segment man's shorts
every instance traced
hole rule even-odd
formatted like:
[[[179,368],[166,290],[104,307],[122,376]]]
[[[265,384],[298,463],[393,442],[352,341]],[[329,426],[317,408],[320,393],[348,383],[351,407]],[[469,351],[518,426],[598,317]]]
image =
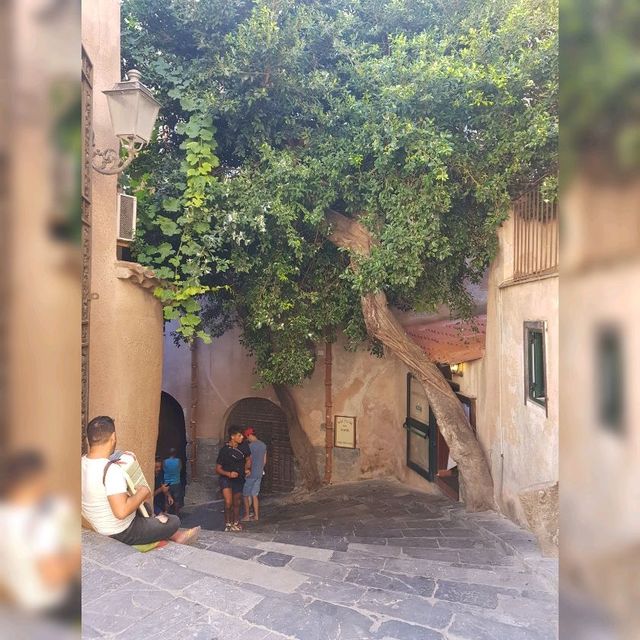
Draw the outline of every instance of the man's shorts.
[[[219,485],[221,490],[231,488],[233,494],[242,493],[245,482],[244,478],[229,478],[226,476],[219,476]]]
[[[248,497],[253,497],[258,496],[260,491],[261,485],[262,476],[255,478],[250,477],[246,478],[243,490],[243,496]]]
[[[184,507],[185,490],[185,486],[181,483],[170,485],[170,492],[173,498],[178,507]]]
[[[141,545],[168,539],[178,531],[181,523],[180,519],[174,515],[168,515],[168,521],[162,524],[157,518],[153,517],[145,518],[137,513],[133,520],[127,529],[120,533],[109,536],[128,545]]]

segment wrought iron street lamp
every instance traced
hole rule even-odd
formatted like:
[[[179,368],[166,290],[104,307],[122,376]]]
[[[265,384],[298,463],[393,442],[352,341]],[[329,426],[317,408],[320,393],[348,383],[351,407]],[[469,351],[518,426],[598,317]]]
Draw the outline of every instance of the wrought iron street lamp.
[[[147,87],[140,82],[141,73],[135,69],[128,72],[128,80],[116,83],[112,89],[102,92],[106,95],[113,129],[120,142],[120,146],[118,150],[110,148],[102,150],[94,148],[93,161],[93,168],[101,174],[112,175],[120,173],[130,165],[140,151],[150,140],[160,107],[160,103],[155,99]],[[125,155],[121,157],[120,148],[124,151]]]

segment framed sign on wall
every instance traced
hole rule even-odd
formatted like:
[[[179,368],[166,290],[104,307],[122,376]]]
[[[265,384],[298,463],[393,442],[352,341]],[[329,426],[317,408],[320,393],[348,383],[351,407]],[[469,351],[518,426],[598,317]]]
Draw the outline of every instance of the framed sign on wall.
[[[334,435],[334,447],[356,449],[356,417],[346,416],[335,416]]]

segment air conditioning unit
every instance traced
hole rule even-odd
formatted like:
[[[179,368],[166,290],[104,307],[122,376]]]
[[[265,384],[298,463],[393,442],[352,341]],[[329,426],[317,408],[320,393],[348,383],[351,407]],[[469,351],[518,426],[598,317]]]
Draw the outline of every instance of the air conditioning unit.
[[[119,244],[129,245],[134,239],[136,226],[137,198],[133,196],[122,194],[118,194],[117,217],[117,239]]]

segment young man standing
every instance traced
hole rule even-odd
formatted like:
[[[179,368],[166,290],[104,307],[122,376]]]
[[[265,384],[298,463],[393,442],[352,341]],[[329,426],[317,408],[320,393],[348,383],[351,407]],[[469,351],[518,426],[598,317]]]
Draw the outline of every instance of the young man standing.
[[[240,448],[244,438],[240,428],[233,426],[229,430],[229,439],[226,445],[221,448],[218,455],[216,466],[216,472],[219,477],[219,482],[225,505],[225,532],[242,531],[239,521],[240,517],[240,505],[243,487],[247,457]]]
[[[129,545],[141,545],[168,539],[180,543],[193,542],[197,537],[200,527],[178,532],[180,521],[177,516],[169,515],[167,521],[163,522],[154,517],[144,517],[136,512],[141,504],[152,495],[148,486],[140,485],[132,496],[128,492],[125,474],[118,464],[109,464],[109,458],[115,451],[117,443],[114,420],[107,416],[99,416],[90,421],[87,427],[87,437],[90,451],[81,459],[82,489],[82,513],[85,518],[97,532]]]
[[[250,508],[253,503],[254,519],[259,521],[259,495],[263,473],[267,458],[267,448],[264,442],[260,441],[255,434],[254,427],[249,427],[244,430],[244,436],[249,444],[251,459],[251,464],[250,471],[245,480],[243,491],[245,511],[243,521],[250,521]]]

